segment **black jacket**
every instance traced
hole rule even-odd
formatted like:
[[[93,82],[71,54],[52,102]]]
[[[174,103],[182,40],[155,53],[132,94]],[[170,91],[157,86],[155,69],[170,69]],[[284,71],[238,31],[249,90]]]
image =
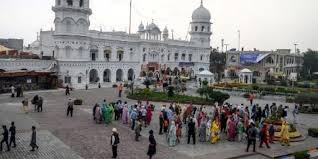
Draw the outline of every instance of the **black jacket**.
[[[15,126],[11,126],[9,129],[9,130],[11,134],[11,136],[15,136],[16,132],[16,127]]]

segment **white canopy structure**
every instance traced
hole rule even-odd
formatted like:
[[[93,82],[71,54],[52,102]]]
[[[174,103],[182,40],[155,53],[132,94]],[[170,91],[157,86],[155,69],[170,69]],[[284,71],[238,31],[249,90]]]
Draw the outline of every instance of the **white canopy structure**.
[[[212,84],[215,83],[214,74],[207,70],[205,70],[201,71],[198,75],[197,73],[197,78],[198,80],[197,81],[199,85],[201,83],[199,82],[208,81],[208,84]]]
[[[242,69],[239,73],[239,82],[242,83],[248,84],[252,84],[253,72],[250,70],[246,68],[244,69]]]

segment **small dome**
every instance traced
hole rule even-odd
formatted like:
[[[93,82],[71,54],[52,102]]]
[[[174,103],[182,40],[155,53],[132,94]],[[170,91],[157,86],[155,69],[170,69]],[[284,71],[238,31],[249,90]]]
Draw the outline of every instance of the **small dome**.
[[[163,34],[168,34],[169,31],[168,30],[166,26],[163,31]]]
[[[40,41],[38,40],[35,41],[30,44],[31,49],[32,48],[38,48],[40,45]]]
[[[139,28],[139,31],[144,31],[144,25],[141,23],[138,28]]]
[[[158,28],[159,29],[157,25],[156,24],[152,22],[148,27],[147,29],[150,30],[154,30],[152,29]]]
[[[204,70],[200,72],[199,75],[207,75],[211,76],[214,75],[214,74],[207,70]]]
[[[239,72],[244,73],[252,73],[252,71],[246,68],[244,69],[243,69]]]
[[[194,11],[192,15],[192,21],[195,22],[210,22],[211,18],[211,15],[208,9],[205,8],[201,2],[201,6]]]

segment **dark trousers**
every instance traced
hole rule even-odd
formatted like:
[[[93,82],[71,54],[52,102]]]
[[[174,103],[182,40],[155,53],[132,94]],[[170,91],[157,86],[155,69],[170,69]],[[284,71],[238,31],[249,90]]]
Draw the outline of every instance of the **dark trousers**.
[[[115,120],[119,120],[119,117],[120,115],[118,110],[115,110]]]
[[[10,147],[8,141],[8,139],[2,139],[1,141],[1,145],[0,150],[2,151],[3,142],[4,144],[5,142],[7,146],[7,150],[10,151]]]
[[[11,147],[12,142],[13,144],[13,146],[16,147],[16,145],[15,136],[11,136],[10,138],[9,147]]]
[[[117,156],[117,146],[112,145],[112,150],[113,156],[111,157],[116,158]]]
[[[164,123],[160,123],[159,135],[160,134],[162,134],[163,124]]]
[[[13,92],[11,95],[12,99],[15,95]]]
[[[135,133],[135,141],[139,141],[140,133]]]
[[[32,151],[34,151],[34,148],[38,148],[37,149],[39,148],[37,144],[36,143],[32,143],[30,146],[32,147]]]
[[[164,133],[167,133],[168,131],[168,126],[164,126]]]
[[[188,136],[188,143],[187,141],[188,145],[190,143],[190,139],[192,135],[193,144],[195,144],[195,133],[189,133]]]
[[[41,103],[40,106],[39,104],[37,108],[38,112],[42,112],[43,110]]]
[[[248,152],[249,150],[250,145],[253,144],[253,152],[255,152],[256,139],[248,139],[248,142],[246,151]]]
[[[120,89],[118,96],[119,97],[121,97],[122,91]]]
[[[67,111],[67,116],[70,114],[72,118],[73,112],[73,108],[68,108]]]
[[[131,129],[134,130],[135,126],[135,119],[132,119],[132,124]]]

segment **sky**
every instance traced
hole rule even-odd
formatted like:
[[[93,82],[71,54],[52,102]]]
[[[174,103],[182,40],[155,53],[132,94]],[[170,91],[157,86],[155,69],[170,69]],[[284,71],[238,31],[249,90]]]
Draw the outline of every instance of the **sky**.
[[[255,48],[262,50],[291,49],[294,50],[294,43],[297,43],[300,50],[305,51],[310,48],[318,51],[318,0],[203,0],[203,4],[211,12],[212,30],[213,32],[211,44],[213,48],[221,47],[221,39],[224,39],[224,43],[229,45],[228,49],[238,47],[238,30],[240,30],[241,46],[246,50],[251,50]],[[0,0],[0,38],[23,38],[25,46],[36,39],[36,34],[40,29],[47,30],[54,29],[54,12],[51,10],[56,0]],[[140,23],[146,24],[151,23],[152,19],[162,30],[166,25],[170,31],[174,29],[174,35],[175,39],[185,39],[189,30],[189,25],[193,11],[200,6],[200,0],[132,0],[132,32],[136,32]],[[93,12],[90,18],[91,25],[90,29],[109,31],[128,31],[129,17],[129,0],[90,0],[90,6]]]

